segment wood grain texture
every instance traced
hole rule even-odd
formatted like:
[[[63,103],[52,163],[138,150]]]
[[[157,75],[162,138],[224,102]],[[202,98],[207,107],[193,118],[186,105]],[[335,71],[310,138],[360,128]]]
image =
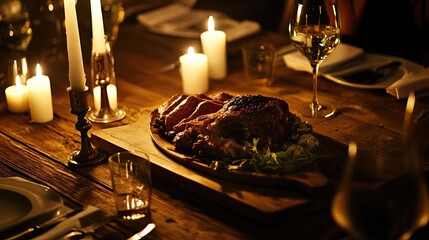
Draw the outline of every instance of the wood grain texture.
[[[341,239],[345,235],[330,218],[329,203],[332,192],[327,192],[326,198],[312,202],[310,196],[300,193],[288,192],[277,195],[272,190],[243,187],[238,191],[235,185],[225,181],[206,178],[186,168],[182,170],[208,184],[217,190],[204,188],[184,177],[178,182],[174,171],[184,167],[174,162],[167,162],[165,156],[155,147],[148,136],[144,134],[141,141],[131,145],[149,152],[154,161],[165,161],[169,169],[153,167],[152,219],[158,226],[147,239]],[[71,208],[93,204],[109,214],[115,214],[111,188],[110,171],[105,161],[99,165],[83,168],[72,168],[67,165],[67,156],[81,145],[79,133],[75,128],[76,116],[70,113],[70,104],[66,89],[69,85],[67,52],[64,44],[55,49],[44,49],[40,44],[46,42],[45,36],[46,26],[34,27],[34,38],[27,53],[29,71],[33,74],[36,63],[40,63],[51,81],[54,115],[54,120],[43,124],[30,123],[29,114],[12,114],[7,111],[4,93],[0,94],[0,177],[20,176],[33,181],[45,184],[61,194]],[[135,21],[129,20],[121,25],[118,39],[114,46],[115,66],[119,105],[126,109],[127,117],[121,121],[108,124],[93,124],[89,133],[99,147],[113,152],[130,147],[130,143],[122,140],[134,135],[133,128],[143,123],[141,116],[162,103],[174,94],[182,92],[181,78],[178,69],[162,74],[159,68],[176,61],[191,44],[199,51],[201,47],[199,40],[164,36],[150,33]],[[323,165],[323,171],[335,184],[341,175],[341,166],[346,154],[346,146],[351,141],[357,142],[359,153],[364,155],[365,162],[362,166],[367,174],[377,176],[377,164],[386,163],[393,164],[401,157],[402,121],[406,102],[386,94],[384,90],[368,90],[345,87],[320,78],[319,87],[319,99],[334,104],[338,110],[337,117],[330,119],[302,119],[311,123],[319,136],[326,144],[326,151],[336,159],[333,165]],[[276,66],[274,84],[270,87],[251,85],[244,75],[241,59],[241,47],[250,42],[271,42],[278,47],[290,41],[283,35],[262,31],[256,35],[227,44],[228,76],[224,81],[211,81],[209,93],[223,91],[235,94],[260,94],[285,99],[293,112],[296,105],[311,100],[311,74],[296,72],[282,65]],[[115,221],[101,235],[122,240],[143,227],[144,223],[135,223]],[[89,82],[91,74],[90,59],[90,42],[91,30],[89,24],[83,24],[81,31],[85,72]],[[0,73],[7,73],[7,61],[17,54],[6,50],[1,45],[0,64]],[[418,96],[415,114],[429,107],[428,97]],[[268,212],[268,219],[256,219],[247,216],[261,216],[260,208],[266,205],[274,211]],[[422,146],[427,146],[427,127],[416,134]],[[275,214],[275,210],[288,205],[296,205],[279,215]],[[0,81],[0,93],[10,84],[6,78]],[[241,203],[250,198],[258,201],[251,206]],[[285,202],[281,199],[286,195],[294,201]],[[222,192],[226,197],[220,197],[212,192]],[[264,224],[262,220],[272,221],[279,220],[271,224]],[[93,101],[90,93],[88,100],[91,107]],[[110,139],[113,143],[108,144],[102,139]],[[279,199],[280,203],[273,203],[272,199]],[[91,17],[82,16],[83,22]],[[427,120],[419,123],[427,126]],[[224,206],[236,206],[234,210]],[[78,0],[78,5],[87,3]]]
[[[254,185],[225,180],[208,175],[203,172],[190,168],[168,157],[158,148],[154,144],[151,138],[149,130],[152,109],[148,109],[142,113],[139,120],[133,124],[118,127],[95,131],[91,134],[94,145],[103,150],[111,153],[121,150],[141,150],[150,154],[153,172],[159,177],[177,184],[182,187],[186,188],[192,192],[210,198],[231,209],[260,221],[272,222],[276,221],[280,217],[287,214],[288,209],[306,204],[308,212],[312,210],[312,205],[324,197],[317,195],[329,188],[327,178],[319,172],[315,171],[304,172],[291,177],[291,182],[289,186],[278,186],[274,188],[260,187]],[[321,204],[317,204],[316,209],[320,208]],[[311,192],[312,196],[307,194]]]

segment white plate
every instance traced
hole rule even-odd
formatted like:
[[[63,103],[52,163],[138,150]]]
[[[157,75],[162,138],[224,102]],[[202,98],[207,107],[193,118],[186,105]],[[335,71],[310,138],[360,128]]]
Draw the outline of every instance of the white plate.
[[[201,33],[207,30],[207,23],[209,16],[213,16],[215,20],[215,29],[225,31],[227,40],[229,42],[254,34],[260,31],[260,24],[254,21],[246,20],[238,21],[227,16],[220,12],[208,10],[194,9],[179,3],[173,3],[162,7],[137,15],[137,21],[144,26],[150,31],[160,34],[170,36],[190,38],[199,38]]]
[[[61,197],[50,189],[48,187],[20,179],[10,178],[0,178],[0,232],[1,232],[42,216],[47,216],[56,212],[63,206],[63,201]]]
[[[321,75],[328,79],[337,83],[343,85],[356,88],[369,89],[384,89],[388,87],[394,83],[402,78],[406,73],[419,71],[425,68],[424,67],[408,60],[397,57],[390,56],[378,54],[366,53],[365,54],[364,58],[359,60],[348,63],[349,67],[358,67],[362,64],[370,64],[374,63],[374,65],[380,64],[393,61],[398,61],[402,64],[390,74],[382,78],[374,84],[362,84],[349,82],[338,76],[332,75],[328,73],[321,73]]]

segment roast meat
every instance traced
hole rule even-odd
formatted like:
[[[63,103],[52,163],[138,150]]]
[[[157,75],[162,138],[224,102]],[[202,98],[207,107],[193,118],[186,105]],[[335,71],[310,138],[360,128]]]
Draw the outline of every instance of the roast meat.
[[[258,95],[246,95],[233,97],[231,98],[229,94],[219,95],[217,100],[212,95],[207,98],[198,97],[202,101],[194,99],[197,96],[188,96],[179,103],[176,107],[163,117],[164,122],[164,126],[157,126],[161,129],[164,129],[165,136],[170,137],[177,151],[188,155],[211,159],[236,158],[245,157],[244,145],[246,141],[251,143],[255,138],[259,140],[259,147],[275,149],[287,141],[291,134],[293,121],[288,104],[284,101],[280,99]],[[174,124],[167,120],[173,113],[180,110],[187,113],[181,114],[181,121],[175,119]],[[158,124],[162,123],[162,119],[158,119]],[[163,106],[163,110],[170,107]],[[205,109],[199,109],[202,105]],[[176,95],[176,99],[180,98]]]

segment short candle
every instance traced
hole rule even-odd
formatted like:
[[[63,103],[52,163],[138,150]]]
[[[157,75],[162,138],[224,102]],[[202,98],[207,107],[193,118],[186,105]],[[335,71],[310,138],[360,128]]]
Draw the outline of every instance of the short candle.
[[[117,89],[115,85],[114,84],[110,84],[106,87],[109,105],[112,110],[116,110],[117,108]],[[101,88],[100,86],[96,86],[93,90],[94,102],[94,106],[95,110],[99,110],[101,105]]]
[[[207,55],[208,59],[209,78],[217,80],[224,79],[227,74],[226,46],[226,35],[224,31],[215,30],[215,25],[214,20],[211,15],[208,20],[208,31],[203,32],[200,36],[202,45],[203,53]]]
[[[21,83],[21,79],[18,74],[15,78],[15,81],[16,85],[8,86],[5,90],[7,105],[9,111],[15,113],[22,113],[27,112],[29,107],[28,104],[28,91],[26,86]]]
[[[209,88],[208,73],[208,69],[207,56],[201,53],[195,53],[194,47],[189,47],[187,54],[182,55],[179,59],[180,63],[180,71],[182,79],[183,86],[183,90],[185,94],[195,94],[207,92]]]
[[[33,78],[28,79],[27,83],[30,112],[32,122],[41,123],[48,122],[53,119],[53,111],[51,89],[50,80],[48,76],[42,75],[42,71],[40,66],[41,65],[37,64],[36,69],[36,76],[32,77]]]

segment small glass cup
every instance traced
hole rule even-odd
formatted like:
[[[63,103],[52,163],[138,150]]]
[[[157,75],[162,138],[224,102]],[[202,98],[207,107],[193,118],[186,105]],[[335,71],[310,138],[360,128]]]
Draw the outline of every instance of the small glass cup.
[[[138,151],[123,151],[114,154],[109,157],[109,161],[113,190],[118,216],[125,220],[135,220],[144,218],[150,216],[151,194],[151,173],[149,156],[145,153]]]
[[[256,43],[247,45],[242,48],[243,63],[246,76],[250,79],[250,81],[259,85],[269,86],[273,83],[274,77],[275,48],[272,44],[268,43]]]

